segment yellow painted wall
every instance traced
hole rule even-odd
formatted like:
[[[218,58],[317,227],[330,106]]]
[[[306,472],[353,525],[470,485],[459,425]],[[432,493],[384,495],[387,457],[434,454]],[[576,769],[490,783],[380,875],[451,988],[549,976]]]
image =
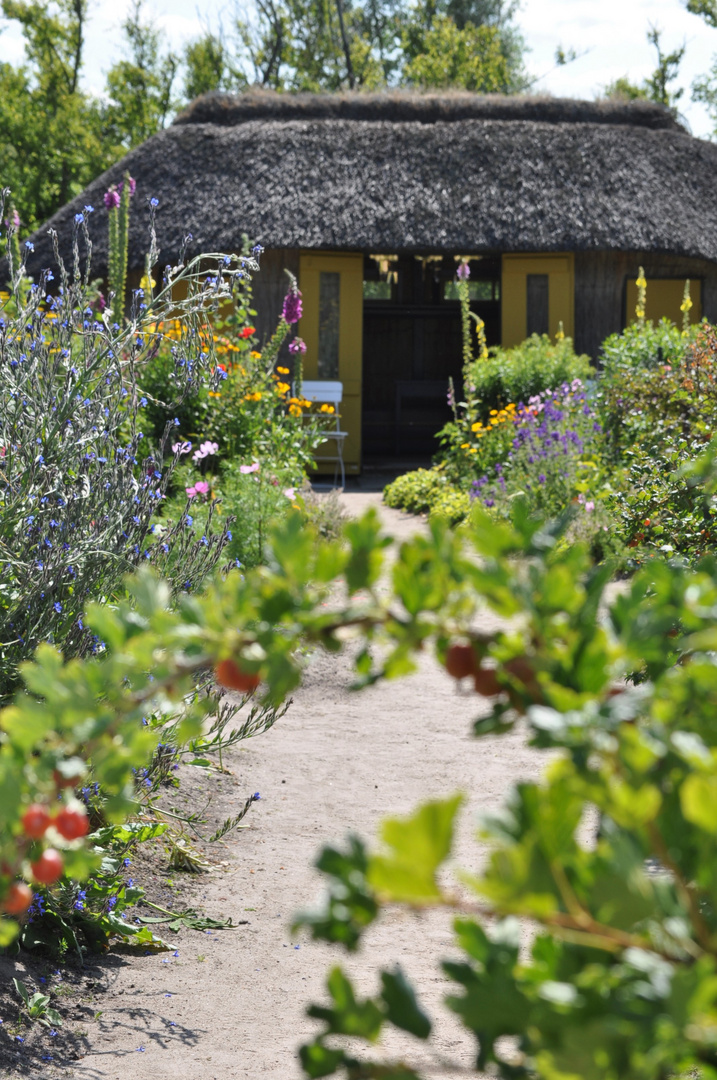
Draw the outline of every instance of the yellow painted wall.
[[[656,322],[665,316],[681,328],[683,321],[683,314],[680,310],[684,295],[685,279],[656,279],[647,278],[645,318]],[[702,317],[701,282],[697,280],[690,280],[690,297],[693,303],[690,313],[690,323],[699,323]],[[634,279],[628,279],[626,291],[626,316],[628,325],[636,320],[635,310],[637,302],[637,287]]]
[[[501,327],[501,346],[508,347],[519,345],[527,336],[527,274],[547,274],[549,278],[549,335],[554,338],[562,321],[565,336],[574,337],[574,257],[572,253],[544,255],[538,254],[504,255],[502,259]]]
[[[361,461],[363,289],[363,254],[325,254],[301,253],[299,269],[299,285],[303,298],[303,315],[297,331],[307,345],[304,361],[304,378],[318,379],[319,313],[319,285],[321,272],[335,272],[340,274],[339,295],[339,378],[343,385],[343,400],[341,410],[341,429],[348,432],[344,447],[344,462],[347,473],[359,473]],[[319,471],[334,471],[334,464],[320,466],[321,446],[316,454]],[[334,453],[336,444],[328,443],[326,453]]]

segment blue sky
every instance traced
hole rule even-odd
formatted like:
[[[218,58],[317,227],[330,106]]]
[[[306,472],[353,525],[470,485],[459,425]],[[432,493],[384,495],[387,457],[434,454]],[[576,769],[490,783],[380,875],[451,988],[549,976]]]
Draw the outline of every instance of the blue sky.
[[[541,76],[534,88],[560,96],[593,98],[601,86],[623,74],[638,82],[654,69],[654,52],[645,39],[650,21],[663,30],[663,46],[668,52],[683,43],[687,45],[681,81],[685,91],[680,107],[694,134],[705,137],[711,129],[705,110],[691,103],[688,90],[693,79],[709,69],[713,55],[717,55],[717,30],[709,28],[701,19],[687,13],[681,0],[524,0],[517,19],[531,48],[526,61],[533,76]],[[102,88],[104,71],[118,55],[120,47],[120,26],[129,0],[94,0],[86,50],[86,85],[97,92]],[[206,0],[200,7],[195,0],[148,0],[146,7],[174,47],[200,32],[203,22],[216,23],[223,13],[226,21],[232,6],[219,0]],[[0,34],[0,58],[18,62],[22,55],[22,40],[11,25]],[[574,49],[583,55],[569,66],[553,70],[556,46]]]

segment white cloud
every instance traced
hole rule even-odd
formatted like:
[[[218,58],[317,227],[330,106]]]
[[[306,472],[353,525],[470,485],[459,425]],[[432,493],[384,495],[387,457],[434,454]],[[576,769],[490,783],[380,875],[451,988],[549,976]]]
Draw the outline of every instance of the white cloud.
[[[713,55],[717,54],[717,30],[708,27],[703,20],[688,13],[680,0],[532,0],[523,0],[518,22],[531,49],[528,58],[528,67],[534,75],[548,74],[534,85],[559,96],[591,98],[607,83],[625,74],[636,83],[648,76],[656,66],[654,49],[647,42],[646,36],[650,23],[662,30],[662,48],[669,52],[685,43],[686,50],[678,83],[684,90],[680,106],[694,133],[701,136],[707,135],[711,127],[706,111],[689,100],[692,80],[709,69]],[[575,62],[553,71],[555,50],[558,45],[584,54]]]

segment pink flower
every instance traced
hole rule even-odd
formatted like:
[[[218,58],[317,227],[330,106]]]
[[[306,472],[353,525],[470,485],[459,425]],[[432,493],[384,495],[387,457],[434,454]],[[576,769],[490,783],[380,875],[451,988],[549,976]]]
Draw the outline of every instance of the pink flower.
[[[129,181],[129,193],[130,197],[134,196],[136,189],[136,180],[130,176]],[[124,185],[124,181],[121,181],[119,184],[117,189],[119,193],[121,193]]]
[[[120,194],[114,185],[104,194],[103,198],[104,204],[108,210],[119,207],[120,203]]]
[[[470,268],[468,264],[469,263],[461,262],[456,272],[459,280],[467,280],[470,276]]]
[[[189,440],[184,442],[179,442],[172,444],[171,448],[174,453],[183,454],[187,453],[191,450],[192,444]]]
[[[255,462],[250,465],[240,465],[240,472],[244,475],[254,473],[259,471],[260,467],[259,463]]]
[[[209,492],[209,483],[205,481],[198,481],[193,486],[185,488],[186,493],[190,499],[200,494],[205,495]]]
[[[208,440],[201,444],[199,448],[192,456],[194,461],[198,461],[208,456],[216,453],[218,449],[218,444]]]
[[[292,324],[298,322],[302,315],[302,305],[301,292],[294,284],[284,300],[282,311],[282,317],[287,323]]]
[[[307,349],[305,342],[301,338],[297,337],[288,345],[289,352],[293,354],[304,354]]]
[[[289,499],[293,500],[295,497],[295,487],[289,487],[283,491],[284,496],[285,496]]]
[[[594,501],[590,500],[585,503],[585,512],[590,513],[594,510],[595,506]]]

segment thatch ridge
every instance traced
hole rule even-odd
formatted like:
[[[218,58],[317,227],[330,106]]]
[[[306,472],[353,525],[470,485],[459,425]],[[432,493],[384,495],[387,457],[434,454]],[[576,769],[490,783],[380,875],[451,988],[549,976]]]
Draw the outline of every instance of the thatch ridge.
[[[207,123],[232,126],[254,120],[335,120],[443,123],[471,120],[496,120],[553,123],[588,123],[637,126],[655,129],[682,129],[670,110],[653,102],[608,100],[588,101],[537,96],[482,95],[463,91],[449,91],[438,93],[403,91],[286,94],[258,87],[239,94],[212,92],[200,96],[178,115],[172,123],[179,125]]]

